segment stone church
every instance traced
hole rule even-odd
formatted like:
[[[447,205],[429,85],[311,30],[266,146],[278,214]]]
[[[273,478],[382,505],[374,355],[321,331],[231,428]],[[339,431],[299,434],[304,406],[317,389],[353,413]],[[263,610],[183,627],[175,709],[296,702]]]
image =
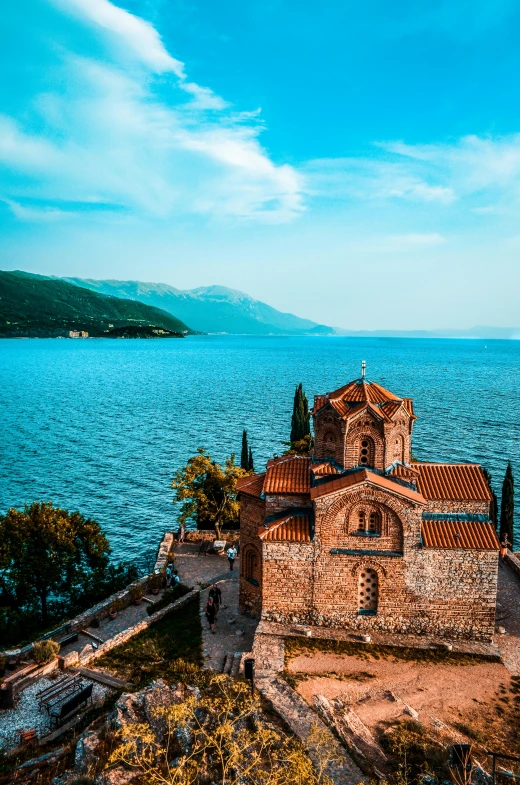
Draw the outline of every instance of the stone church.
[[[313,457],[285,456],[269,460],[265,472],[242,478],[237,485],[240,504],[240,610],[274,622],[307,624],[364,631],[376,630],[488,641],[494,633],[499,543],[490,517],[492,494],[479,464],[413,462],[410,447],[415,417],[412,399],[400,397],[363,377],[327,394],[315,396],[312,412],[315,440]]]

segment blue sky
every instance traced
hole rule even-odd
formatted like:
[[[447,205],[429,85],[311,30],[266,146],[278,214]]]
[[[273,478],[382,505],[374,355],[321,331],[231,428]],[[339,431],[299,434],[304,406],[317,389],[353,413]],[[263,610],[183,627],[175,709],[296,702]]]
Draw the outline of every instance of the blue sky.
[[[511,0],[462,0],[334,2],[198,2],[175,0],[19,0],[0,7],[0,48],[3,78],[0,84],[0,267],[48,274],[163,281],[183,289],[216,283],[244,290],[276,307],[323,322],[355,329],[410,329],[482,325],[519,326],[520,182],[520,6]]]

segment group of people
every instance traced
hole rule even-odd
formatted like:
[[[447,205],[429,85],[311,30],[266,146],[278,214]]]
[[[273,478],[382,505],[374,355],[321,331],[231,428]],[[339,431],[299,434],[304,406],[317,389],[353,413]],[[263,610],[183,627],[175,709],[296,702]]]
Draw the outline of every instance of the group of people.
[[[215,583],[209,588],[208,601],[205,610],[206,617],[212,634],[215,634],[215,624],[219,610],[222,605],[222,592],[218,585]]]

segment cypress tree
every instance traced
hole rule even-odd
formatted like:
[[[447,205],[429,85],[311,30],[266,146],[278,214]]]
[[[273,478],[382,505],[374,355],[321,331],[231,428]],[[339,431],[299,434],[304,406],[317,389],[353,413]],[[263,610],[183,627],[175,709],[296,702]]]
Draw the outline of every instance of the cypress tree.
[[[242,443],[241,454],[240,467],[246,471],[248,470],[249,462],[249,456],[247,435],[247,431],[244,429],[242,436]]]
[[[291,432],[290,439],[291,443],[300,441],[310,434],[310,418],[307,397],[303,391],[302,382],[296,388],[294,397],[293,408],[293,412],[291,422]]]
[[[500,541],[507,535],[508,539],[511,544],[511,549],[513,549],[513,541],[514,533],[513,529],[514,523],[514,478],[510,461],[508,463],[502,487],[501,509],[500,522]]]
[[[251,448],[249,446],[248,463],[248,471],[253,472],[254,472],[254,467],[253,456]]]
[[[497,496],[492,487],[492,477],[489,471],[483,466],[483,471],[485,478],[493,497],[490,508],[490,517],[495,529],[498,531],[498,501]]]

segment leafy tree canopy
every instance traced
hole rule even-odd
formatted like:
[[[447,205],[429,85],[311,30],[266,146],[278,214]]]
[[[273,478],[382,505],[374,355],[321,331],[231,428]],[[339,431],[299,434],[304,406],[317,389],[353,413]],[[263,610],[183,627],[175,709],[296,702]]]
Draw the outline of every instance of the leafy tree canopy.
[[[62,619],[64,615],[80,611],[134,579],[137,575],[135,568],[109,564],[110,546],[98,523],[76,512],[69,512],[45,502],[34,502],[22,510],[10,509],[0,521],[0,641],[10,642],[19,635],[24,635]]]
[[[199,447],[196,455],[190,458],[186,466],[175,473],[172,483],[174,491],[174,502],[182,505],[179,517],[180,523],[195,522],[198,528],[215,528],[218,538],[223,527],[237,528],[239,520],[239,505],[236,494],[236,482],[240,477],[247,476],[248,472],[235,464],[234,454],[227,458],[224,467],[214,461],[204,448]]]

